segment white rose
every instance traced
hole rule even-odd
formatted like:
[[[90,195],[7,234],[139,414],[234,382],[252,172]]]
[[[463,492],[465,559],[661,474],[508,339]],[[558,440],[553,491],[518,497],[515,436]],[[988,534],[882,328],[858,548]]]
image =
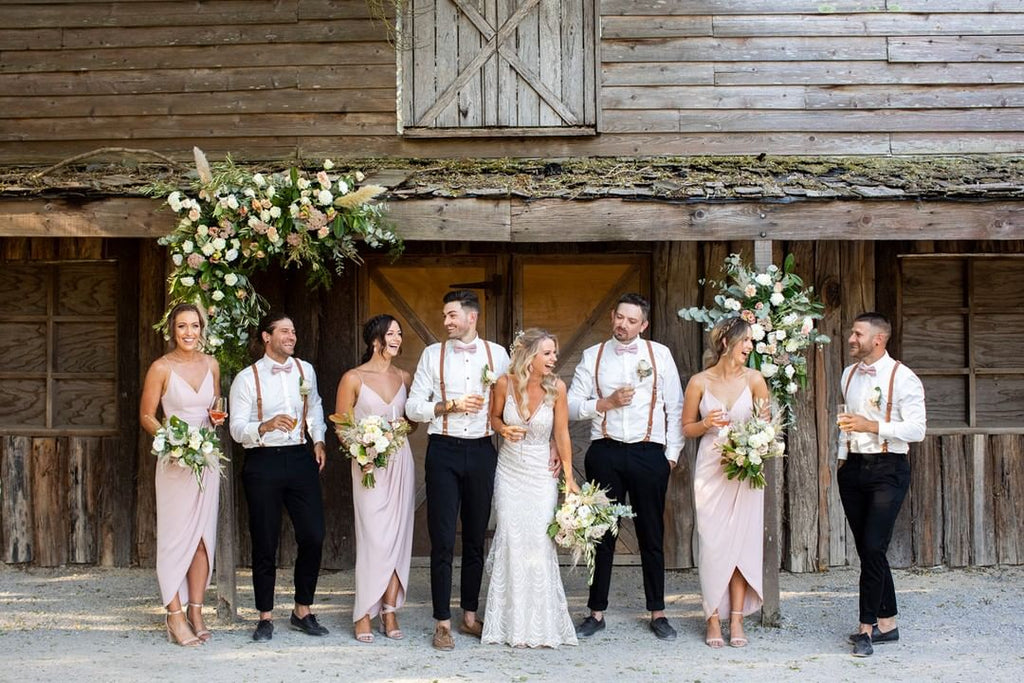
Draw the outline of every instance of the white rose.
[[[787,314],[783,318],[782,323],[787,326],[791,326],[795,323],[798,318],[798,314],[792,312]]]
[[[202,438],[198,431],[194,431],[189,433],[189,437],[188,444],[190,449],[194,450],[198,450],[202,443]]]
[[[251,188],[246,188],[243,192],[244,195],[250,199],[255,198],[256,195],[255,191]]]
[[[226,241],[224,238],[218,237],[211,241],[216,251],[223,251],[226,246]]]
[[[274,186],[270,184],[266,189],[265,193],[268,198],[272,198],[276,195],[276,190]]]
[[[205,455],[210,455],[214,449],[214,444],[210,441],[204,441],[201,446],[200,451]]]
[[[159,436],[154,439],[153,446],[154,451],[162,452],[166,446],[166,442],[164,436]]]
[[[329,205],[333,202],[333,196],[328,190],[324,189],[319,192],[317,196],[319,203],[326,206]]]
[[[224,299],[224,293],[220,290],[216,290],[212,293],[211,298],[215,301],[220,301]]]
[[[751,325],[751,331],[752,337],[754,341],[758,342],[764,339],[766,332],[763,326],[759,323],[755,323]],[[757,351],[760,353],[762,351]]]
[[[795,373],[795,367],[790,364],[785,366],[784,371],[785,375],[789,378],[793,377]]]
[[[181,195],[179,191],[174,191],[168,196],[167,201],[168,204],[172,209],[175,213],[180,212],[183,206],[181,202]]]
[[[229,286],[233,286],[237,284],[238,278],[235,273],[228,273],[224,278],[225,284]]]
[[[792,353],[799,349],[800,343],[798,340],[792,338],[787,340],[784,347],[787,352]]]
[[[323,167],[325,170],[329,170],[333,169],[334,165],[333,161],[330,159],[325,159],[323,163]]]
[[[263,187],[266,181],[263,175],[257,172],[253,177],[253,183],[259,187]]]
[[[361,449],[359,444],[353,444],[349,446],[349,452],[352,457],[359,457]]]
[[[760,273],[755,276],[755,281],[760,285],[765,286],[769,286],[772,284],[772,280],[771,276],[765,273]]]
[[[297,184],[298,189],[303,190],[307,189],[311,184],[309,180],[305,178],[299,178]]]
[[[229,262],[234,261],[238,257],[238,253],[237,249],[231,249],[226,252],[225,256],[225,260]]]
[[[207,342],[210,346],[215,347],[219,346],[223,344],[223,340],[217,336],[210,334],[207,339]]]
[[[742,307],[739,301],[733,298],[726,298],[723,303],[723,306],[727,309],[734,311],[739,311]]]
[[[199,224],[196,229],[196,235],[200,237],[206,237],[209,233],[208,227],[203,224]]]
[[[237,210],[239,207],[239,202],[234,194],[227,196],[227,206],[233,210]]]
[[[272,219],[270,211],[265,209],[260,212],[259,218],[265,223],[269,223]]]
[[[744,295],[749,298],[755,296],[757,292],[756,286],[752,284],[748,284],[744,290]]]
[[[355,179],[357,182],[361,182],[365,179],[365,175],[360,171],[356,171],[354,175]]]
[[[780,282],[776,282],[773,287],[773,291],[781,293],[783,290],[783,284]]]
[[[801,329],[801,334],[806,335],[810,333],[813,328],[813,319],[810,317],[805,317],[802,324]]]
[[[379,438],[374,442],[374,447],[378,452],[382,452],[386,450],[390,444],[386,438]]]
[[[754,465],[761,464],[762,460],[761,455],[754,453],[749,456],[749,462]]]
[[[172,261],[176,267],[181,265],[183,261],[183,257],[180,253],[176,253],[172,255]]]
[[[186,287],[192,287],[195,283],[195,279],[191,276],[187,276],[180,278],[179,282]]]
[[[768,349],[768,345],[763,342],[756,343],[755,349],[758,354],[763,354],[767,353]]]
[[[337,190],[339,194],[343,195],[349,193],[349,187],[345,181],[339,180],[336,184]]]
[[[765,363],[761,365],[760,371],[762,375],[766,378],[770,378],[774,376],[779,370],[779,366],[771,363]]]
[[[205,256],[209,256],[213,254],[216,250],[211,242],[207,242],[202,246],[201,251]]]
[[[279,206],[272,206],[269,210],[269,215],[275,219],[280,217],[282,212]]]
[[[795,382],[791,382],[787,384],[786,389],[787,393],[791,394],[795,394],[798,390],[798,386]]]
[[[182,244],[182,252],[187,254],[191,253],[194,249],[194,243],[190,240],[185,240]]]
[[[774,306],[780,306],[786,300],[783,294],[779,292],[774,292],[770,297],[770,303]]]

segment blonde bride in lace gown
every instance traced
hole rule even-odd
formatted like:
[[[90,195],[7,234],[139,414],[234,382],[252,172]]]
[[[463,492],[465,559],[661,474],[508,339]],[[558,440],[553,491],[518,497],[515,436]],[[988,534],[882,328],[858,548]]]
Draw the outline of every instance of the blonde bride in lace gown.
[[[572,476],[571,447],[568,431],[568,409],[565,384],[553,374],[557,356],[557,339],[540,329],[525,330],[513,346],[509,374],[497,380],[491,402],[491,425],[505,439],[498,455],[494,494],[496,529],[487,563],[490,577],[482,642],[505,643],[517,647],[554,647],[578,643],[568,611],[555,546],[546,533],[558,500],[557,482],[550,470],[551,455],[550,442],[553,434],[569,490],[579,490]]]

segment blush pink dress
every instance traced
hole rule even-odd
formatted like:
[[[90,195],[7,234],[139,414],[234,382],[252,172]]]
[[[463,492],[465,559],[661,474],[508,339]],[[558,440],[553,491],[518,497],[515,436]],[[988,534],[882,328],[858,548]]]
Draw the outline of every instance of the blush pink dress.
[[[183,608],[189,601],[202,604],[204,595],[192,596],[188,594],[186,575],[200,542],[204,542],[210,568],[206,588],[211,582],[216,543],[220,477],[219,468],[205,468],[202,491],[192,471],[169,464],[157,464],[155,477],[157,523],[157,552],[156,567],[162,602],[166,607],[178,594]],[[213,373],[208,371],[198,391],[171,369],[166,391],[161,400],[163,414],[168,417],[174,415],[193,426],[210,426],[207,410],[214,397]]]
[[[353,460],[351,465],[356,546],[355,587],[353,623],[368,614],[374,618],[382,610],[382,598],[393,574],[397,574],[400,585],[395,607],[400,608],[405,603],[411,559],[415,500],[415,466],[409,444],[407,440],[384,469],[375,470],[376,486],[371,489],[362,487],[362,470]],[[359,420],[370,415],[378,415],[388,419],[404,416],[407,395],[404,383],[390,402],[386,402],[367,384],[363,383],[354,406],[354,418]]]
[[[730,611],[741,611],[746,615],[758,610],[762,603],[763,528],[764,490],[751,488],[748,481],[728,480],[721,462],[721,450],[715,442],[719,429],[711,428],[700,440],[696,462],[694,481],[694,494],[698,533],[698,564],[705,621],[717,610],[722,621],[728,619]],[[698,409],[702,418],[715,408],[727,409],[731,422],[742,422],[753,414],[753,400],[749,387],[745,388],[732,407],[726,408],[706,386]],[[739,569],[749,585],[743,605],[731,605],[728,590],[729,581],[735,569]]]

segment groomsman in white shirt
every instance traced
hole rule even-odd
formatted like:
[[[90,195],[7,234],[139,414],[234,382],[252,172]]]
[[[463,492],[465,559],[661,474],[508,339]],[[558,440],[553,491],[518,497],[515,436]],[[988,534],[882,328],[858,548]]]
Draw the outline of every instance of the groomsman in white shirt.
[[[293,357],[297,336],[292,322],[285,314],[270,314],[261,322],[260,333],[266,353],[259,360],[239,372],[232,384],[230,392],[230,434],[246,450],[242,476],[247,499],[252,547],[252,568],[255,604],[260,614],[253,640],[268,641],[273,637],[272,615],[276,577],[276,562],[283,504],[292,521],[297,545],[297,554],[294,570],[294,606],[290,619],[291,626],[309,635],[322,636],[328,633],[310,610],[318,580],[325,529],[320,475],[326,460],[324,439],[326,427],[315,373],[311,364]]]
[[[890,357],[886,349],[892,326],[881,313],[867,312],[856,317],[848,341],[850,357],[857,362],[845,369],[841,381],[846,412],[838,414],[840,437],[837,479],[842,502],[861,562],[859,589],[859,631],[850,636],[854,656],[865,657],[873,654],[873,644],[899,641],[895,588],[886,555],[896,519],[910,484],[909,443],[923,441],[926,431],[925,397],[922,383],[913,371]]]
[[[632,293],[621,295],[611,315],[613,338],[584,350],[568,393],[570,419],[591,421],[591,443],[585,458],[586,477],[609,489],[609,497],[632,506],[636,514],[635,527],[640,548],[646,606],[651,613],[650,628],[659,639],[672,640],[677,634],[664,615],[664,510],[668,480],[682,449],[681,415],[683,395],[677,368],[668,347],[639,337],[648,328],[650,305],[641,295]],[[609,532],[597,548],[594,579],[587,604],[591,612],[577,627],[577,634],[586,638],[605,628],[604,612],[607,608],[615,541]]]
[[[447,292],[443,299],[444,325],[449,339],[428,346],[421,356],[407,400],[406,413],[411,421],[428,423],[429,440],[425,461],[428,530],[431,543],[430,575],[434,618],[437,622],[432,645],[440,651],[455,648],[451,630],[451,598],[452,564],[457,521],[462,518],[462,561],[460,606],[464,612],[459,632],[479,638],[482,632],[482,621],[476,617],[484,563],[484,541],[490,515],[497,456],[488,419],[492,383],[508,370],[509,356],[502,346],[479,338],[476,327],[481,305],[476,294],[465,289]]]

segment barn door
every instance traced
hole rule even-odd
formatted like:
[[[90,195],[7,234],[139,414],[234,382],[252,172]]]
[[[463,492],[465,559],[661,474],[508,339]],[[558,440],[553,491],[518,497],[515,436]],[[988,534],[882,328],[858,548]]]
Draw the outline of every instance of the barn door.
[[[557,335],[559,340],[558,374],[569,386],[584,349],[608,339],[611,335],[610,312],[619,296],[626,292],[637,292],[649,297],[649,260],[643,255],[581,256],[523,256],[514,258],[513,288],[514,292],[514,329],[541,327]],[[578,481],[584,481],[584,456],[590,441],[590,422],[570,422],[570,430],[573,446],[574,471]],[[627,519],[621,526],[617,551],[621,555],[639,554],[633,523]]]
[[[596,118],[595,0],[410,0],[401,25],[399,131],[408,136],[466,135],[541,134],[548,131],[563,135],[595,133]]]
[[[395,365],[413,374],[423,350],[429,345],[447,338],[442,322],[442,296],[453,288],[472,288],[481,298],[481,311],[478,329],[481,335],[492,340],[496,338],[495,317],[497,292],[492,285],[496,268],[494,259],[487,257],[467,257],[421,258],[405,256],[396,264],[375,260],[367,262],[364,296],[360,297],[365,307],[361,316],[363,320],[378,313],[390,313],[400,321],[404,334],[402,353],[395,361]],[[423,425],[409,438],[416,465],[416,506],[413,556],[428,557],[430,549],[426,518],[426,497],[424,479],[424,463],[427,441],[427,429]]]

